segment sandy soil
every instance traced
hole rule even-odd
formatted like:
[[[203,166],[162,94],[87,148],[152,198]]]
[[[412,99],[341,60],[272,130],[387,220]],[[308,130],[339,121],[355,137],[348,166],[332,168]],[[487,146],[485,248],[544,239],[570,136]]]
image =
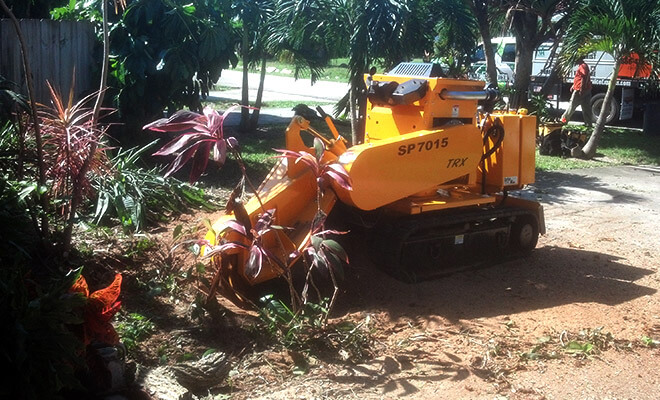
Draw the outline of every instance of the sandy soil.
[[[351,366],[311,359],[308,373],[301,376],[292,375],[293,356],[285,352],[242,358],[233,377],[232,398],[243,399],[390,399],[399,398],[436,399],[440,398],[581,399],[656,399],[660,390],[660,349],[643,345],[642,336],[660,340],[660,256],[660,241],[657,237],[660,221],[660,170],[626,167],[613,167],[575,171],[538,173],[537,184],[523,192],[523,196],[537,198],[544,204],[547,230],[531,256],[484,269],[462,272],[445,278],[411,285],[399,282],[368,265],[370,261],[354,256],[352,277],[337,307],[339,313],[362,322],[368,315],[376,337],[375,356],[371,361]],[[567,343],[594,346],[590,351],[567,352]]]
[[[334,316],[362,323],[373,335],[372,356],[362,363],[340,362],[335,358],[308,356],[306,373],[296,374],[301,354],[255,343],[255,314],[244,313],[223,302],[231,311],[221,311],[212,320],[198,325],[190,321],[190,302],[160,295],[160,305],[140,303],[126,293],[143,291],[127,268],[124,308],[146,314],[156,323],[158,332],[142,345],[136,361],[144,368],[154,367],[159,361],[174,362],[185,354],[200,354],[210,347],[230,353],[236,365],[228,379],[212,391],[222,398],[241,399],[596,399],[657,399],[660,392],[660,348],[643,343],[643,337],[660,340],[660,239],[660,168],[618,167],[537,173],[537,184],[518,194],[544,203],[547,234],[541,237],[536,250],[529,256],[490,267],[457,273],[440,279],[413,284],[402,283],[376,269],[358,248],[348,249],[353,256]],[[163,273],[165,263],[172,268],[190,268],[181,260],[173,260],[165,251],[160,266],[149,273]],[[179,222],[195,224],[195,215]],[[153,234],[170,238],[170,231]]]

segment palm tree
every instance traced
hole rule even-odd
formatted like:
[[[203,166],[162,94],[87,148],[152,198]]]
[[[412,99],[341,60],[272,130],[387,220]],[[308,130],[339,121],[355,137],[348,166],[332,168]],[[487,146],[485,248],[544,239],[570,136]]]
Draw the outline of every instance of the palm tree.
[[[242,25],[242,33],[240,53],[242,60],[242,89],[241,110],[240,131],[249,131],[256,128],[259,116],[259,110],[262,104],[262,97],[265,80],[265,71],[268,54],[266,50],[266,42],[268,35],[268,25],[274,13],[274,2],[270,0],[238,0],[231,3]],[[249,91],[248,76],[250,67],[258,67],[260,71],[260,81],[254,105],[255,109],[251,116],[249,110]]]
[[[497,13],[497,6],[500,1],[494,0],[462,0],[471,11],[477,23],[478,30],[482,40],[486,65],[487,76],[489,83],[497,83],[497,73],[494,50],[490,45],[492,36],[491,33],[491,22]],[[445,3],[444,6],[452,7],[448,1],[439,1],[439,3]]]
[[[435,57],[441,59],[448,67],[445,73],[449,76],[458,77],[463,76],[470,65],[473,52],[477,44],[478,38],[478,22],[473,11],[464,0],[445,0],[436,2],[435,14],[438,18],[435,29],[436,34],[435,47]],[[492,75],[489,73],[489,80],[496,77],[495,65],[492,61]],[[484,51],[489,50],[492,60],[493,48],[487,45],[488,49],[484,46]],[[486,25],[488,34],[487,39],[490,43],[490,37],[488,25]]]
[[[561,36],[572,5],[572,1],[560,0],[508,0],[505,5],[511,20],[511,27],[516,38],[516,55],[514,83],[514,95],[511,103],[513,107],[524,107],[527,102],[527,91],[529,86],[532,69],[534,52],[538,46],[550,39],[558,40]],[[563,11],[558,15],[557,10]]]
[[[615,63],[603,103],[602,109],[606,111],[610,107],[620,67],[624,63],[635,61],[640,68],[651,64],[657,73],[658,63],[658,52],[660,48],[660,3],[656,0],[584,0],[579,3],[579,8],[571,15],[561,54],[562,65],[568,70],[578,58],[594,51],[608,52],[613,56]],[[580,155],[588,159],[594,156],[604,128],[607,113],[601,112],[595,125],[592,135],[582,150]]]
[[[336,106],[337,113],[349,111],[351,116],[352,136],[353,143],[358,143],[363,140],[366,109],[366,90],[364,76],[375,63],[386,69],[415,55],[422,55],[424,50],[432,50],[432,31],[433,22],[428,9],[433,2],[425,0],[319,0],[326,15],[321,15],[320,25],[325,27],[326,37],[340,47],[346,48],[348,56],[350,91]]]
[[[318,0],[305,1],[295,0],[238,0],[233,2],[234,10],[242,25],[241,56],[243,60],[242,105],[249,106],[248,85],[248,68],[258,68],[260,72],[260,80],[254,105],[255,109],[250,116],[248,108],[243,107],[240,128],[244,131],[253,130],[257,125],[266,75],[266,61],[271,57],[285,59],[294,65],[294,78],[298,78],[304,70],[309,70],[312,83],[317,80],[329,59],[323,25],[317,22],[325,13]]]

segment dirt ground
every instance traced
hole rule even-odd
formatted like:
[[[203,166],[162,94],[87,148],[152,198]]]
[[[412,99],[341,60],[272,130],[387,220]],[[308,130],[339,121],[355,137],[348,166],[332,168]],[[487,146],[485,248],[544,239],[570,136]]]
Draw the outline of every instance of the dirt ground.
[[[537,173],[537,183],[519,195],[538,199],[544,205],[547,231],[531,256],[482,269],[462,272],[444,278],[409,285],[395,280],[378,270],[353,249],[349,276],[336,308],[336,316],[362,322],[373,332],[372,358],[359,364],[334,362],[308,357],[309,368],[304,374],[295,374],[295,353],[251,346],[247,324],[215,329],[207,347],[230,341],[241,351],[234,352],[235,367],[220,391],[222,398],[241,399],[502,399],[657,399],[660,392],[660,348],[649,344],[649,340],[660,340],[660,241],[657,237],[660,226],[660,168],[618,166],[605,168]],[[183,343],[194,340],[196,330],[208,332],[208,328],[187,328],[184,315],[181,321],[160,325],[164,332],[148,345],[155,349],[170,336],[179,336]],[[186,311],[182,305],[171,304],[172,309]]]

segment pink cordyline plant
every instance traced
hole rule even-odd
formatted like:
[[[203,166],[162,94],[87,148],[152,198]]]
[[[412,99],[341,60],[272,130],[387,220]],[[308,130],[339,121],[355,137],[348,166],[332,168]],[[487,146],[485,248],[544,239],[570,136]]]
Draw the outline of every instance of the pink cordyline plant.
[[[190,184],[196,182],[207,167],[210,153],[212,152],[214,161],[220,166],[224,165],[226,159],[227,149],[235,149],[239,144],[234,137],[225,138],[223,126],[226,117],[234,110],[241,107],[237,105],[228,108],[224,113],[220,114],[209,106],[205,107],[202,114],[186,110],[178,111],[168,118],[162,118],[144,126],[144,129],[160,132],[180,132],[178,136],[158,150],[154,155],[163,156],[176,156],[167,169],[165,176],[170,176],[184,166],[192,158],[192,166],[189,177]]]
[[[263,237],[270,232],[277,230],[281,230],[286,229],[274,224],[275,216],[275,210],[271,209],[259,215],[256,222],[253,227],[247,227],[243,224],[235,220],[226,221],[224,227],[221,231],[216,233],[218,238],[222,237],[223,233],[228,230],[234,231],[251,243],[247,245],[237,242],[225,242],[221,240],[217,246],[211,246],[209,251],[204,255],[209,257],[227,250],[239,248],[248,251],[248,257],[244,266],[246,275],[253,278],[260,274],[264,264],[267,260],[276,265],[282,272],[287,267],[268,248],[263,245]]]
[[[329,186],[330,181],[333,181],[346,190],[352,190],[350,177],[342,165],[335,163],[322,163],[321,159],[323,155],[323,144],[316,138],[315,143],[316,156],[304,151],[297,152],[285,149],[275,149],[280,155],[276,158],[288,158],[294,160],[295,163],[302,162],[310,169],[316,178],[319,189],[324,190]]]
[[[95,151],[105,133],[106,128],[94,123],[92,116],[93,110],[86,105],[94,98],[96,92],[76,102],[73,101],[73,85],[66,101],[62,97],[58,91],[53,88],[51,84],[47,83],[51,96],[52,107],[42,106],[39,110],[39,121],[44,142],[44,160],[46,167],[46,175],[52,182],[52,192],[55,197],[71,199],[63,204],[65,217],[76,212],[76,205],[80,203],[81,197],[90,193],[91,188],[87,175],[88,170],[99,172],[108,171],[107,160],[104,153]]]

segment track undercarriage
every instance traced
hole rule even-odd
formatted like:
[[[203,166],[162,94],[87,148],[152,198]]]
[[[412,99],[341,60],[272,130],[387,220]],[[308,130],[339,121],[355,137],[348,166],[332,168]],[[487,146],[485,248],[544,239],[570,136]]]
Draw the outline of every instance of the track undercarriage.
[[[536,245],[539,233],[538,217],[531,210],[513,206],[479,207],[470,211],[460,210],[439,211],[415,216],[399,217],[377,225],[370,229],[370,247],[372,257],[377,265],[393,277],[406,282],[415,282],[445,275],[469,268],[500,262],[530,252]]]

